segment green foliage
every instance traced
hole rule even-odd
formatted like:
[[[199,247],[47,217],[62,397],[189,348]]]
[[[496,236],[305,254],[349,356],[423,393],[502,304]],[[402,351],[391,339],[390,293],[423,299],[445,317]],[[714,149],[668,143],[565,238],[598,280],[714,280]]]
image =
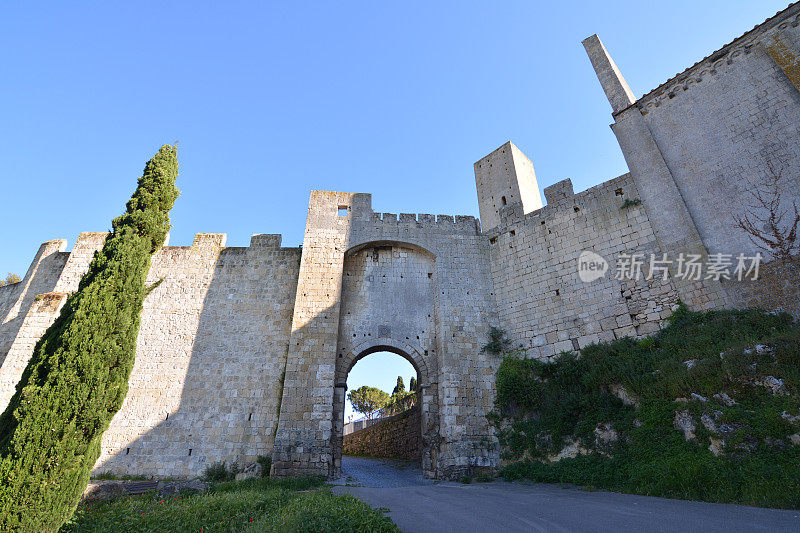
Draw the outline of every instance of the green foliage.
[[[623,203],[620,209],[626,209],[633,206],[637,206],[641,204],[642,203],[640,199],[639,198],[629,199],[626,198]]]
[[[272,463],[272,458],[268,456],[257,456],[257,462],[261,465],[262,469],[262,477],[269,477]]]
[[[406,392],[402,392],[392,395],[380,411],[382,416],[397,414],[412,408],[417,403],[418,393],[413,391]]]
[[[363,386],[348,392],[347,398],[351,403],[355,411],[367,415],[368,418],[372,418],[376,412],[385,407],[389,401],[390,397],[386,392],[374,387]]]
[[[527,478],[545,482],[567,482],[622,491],[667,497],[779,507],[800,508],[800,446],[791,444],[790,434],[800,433],[800,427],[782,415],[800,415],[800,326],[787,314],[772,314],[754,310],[695,313],[682,306],[673,315],[670,325],[655,335],[639,341],[628,338],[584,348],[579,355],[563,354],[550,363],[524,358],[524,352],[508,353],[498,369],[496,407],[490,418],[497,427],[505,457],[512,462],[501,473],[507,479]],[[695,421],[695,439],[689,441],[675,425],[676,413],[686,411]],[[552,457],[576,440],[587,454],[552,462]],[[776,394],[764,384],[771,377],[784,381],[782,393]],[[715,456],[709,448],[712,438],[724,442],[721,455]],[[614,428],[617,440],[598,438],[604,428]],[[714,418],[716,431],[700,421],[703,416]]]
[[[394,396],[398,394],[406,393],[405,386],[402,376],[398,376],[397,379],[396,385],[393,390],[392,392],[392,396]]]
[[[238,465],[234,463],[230,468],[225,464],[227,463],[220,461],[222,462],[215,462],[206,467],[203,477],[206,481],[219,482],[233,481],[236,475],[240,470]]]
[[[17,283],[21,281],[21,278],[17,275],[9,272],[6,277],[5,280],[0,279],[0,287],[7,285],[13,284]]]
[[[410,378],[409,389],[412,392],[416,392],[418,387],[418,383],[417,382],[416,377],[413,376]]]
[[[358,531],[397,532],[396,526],[379,511],[350,496],[336,496],[326,487],[321,487],[324,482],[321,478],[304,478],[277,480],[260,478],[239,482],[224,483],[214,486],[207,494],[183,495],[163,499],[152,495],[119,498],[111,501],[81,505],[73,518],[64,528],[64,532],[107,532],[126,531],[149,532],[193,531],[261,531],[274,532],[297,531]]]
[[[163,146],[147,164],[124,214],[112,221],[112,231],[101,250],[96,253],[76,292],[68,297],[59,316],[39,341],[6,410],[0,418],[0,530],[56,531],[72,514],[89,479],[89,474],[98,457],[101,436],[124,399],[134,359],[146,278],[151,256],[163,243],[170,226],[168,214],[178,194],[175,184],[178,168],[175,146]]]
[[[504,330],[495,327],[491,327],[489,333],[490,340],[486,345],[482,347],[481,352],[487,352],[495,355],[499,355],[508,350],[511,341],[508,339]]]

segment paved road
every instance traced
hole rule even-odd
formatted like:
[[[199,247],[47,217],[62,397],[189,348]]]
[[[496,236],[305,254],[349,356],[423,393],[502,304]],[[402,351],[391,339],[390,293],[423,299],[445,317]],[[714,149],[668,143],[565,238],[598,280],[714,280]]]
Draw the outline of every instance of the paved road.
[[[617,531],[694,531],[731,533],[742,531],[800,531],[800,511],[790,511],[684,501],[598,491],[587,492],[577,488],[563,488],[559,485],[510,483],[502,482],[463,484],[450,482],[434,483],[422,480],[419,470],[401,463],[402,468],[395,468],[392,462],[383,460],[344,458],[343,469],[347,486],[334,487],[335,492],[353,494],[375,508],[389,508],[389,515],[404,532],[422,532],[523,531],[528,532]]]

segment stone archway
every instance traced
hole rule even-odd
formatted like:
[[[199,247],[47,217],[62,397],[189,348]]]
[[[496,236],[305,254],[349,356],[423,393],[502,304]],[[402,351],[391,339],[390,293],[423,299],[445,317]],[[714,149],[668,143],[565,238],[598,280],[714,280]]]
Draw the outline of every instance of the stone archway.
[[[426,477],[434,477],[436,466],[436,445],[439,437],[438,396],[437,384],[428,362],[419,349],[409,344],[389,338],[380,338],[363,342],[336,362],[336,382],[334,394],[332,444],[335,471],[333,475],[338,475],[341,469],[345,400],[347,389],[346,383],[349,372],[358,361],[376,352],[390,352],[402,357],[411,363],[417,374],[421,420],[420,432],[422,437],[421,466]]]
[[[358,245],[345,253],[335,372],[335,386],[331,440],[333,455],[333,468],[335,475],[340,472],[347,374],[358,360],[370,354],[381,351],[391,352],[406,358],[417,371],[421,392],[422,443],[422,467],[426,476],[435,477],[437,469],[437,448],[439,440],[439,408],[436,321],[437,323],[435,256],[425,249],[407,243],[382,241]]]

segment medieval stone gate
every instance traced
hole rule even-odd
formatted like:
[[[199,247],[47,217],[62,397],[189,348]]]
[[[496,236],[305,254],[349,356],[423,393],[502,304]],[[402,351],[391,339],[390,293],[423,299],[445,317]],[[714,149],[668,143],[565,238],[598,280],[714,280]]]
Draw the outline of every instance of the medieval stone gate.
[[[274,472],[279,475],[315,474],[336,475],[340,470],[346,376],[357,360],[376,351],[391,351],[408,359],[417,371],[422,393],[423,470],[430,477],[451,477],[476,466],[494,466],[498,462],[495,441],[485,416],[492,404],[494,375],[498,361],[482,352],[490,324],[495,323],[491,276],[485,259],[488,244],[475,217],[463,217],[373,213],[370,195],[314,191],[311,197],[297,291],[281,408],[274,450]]]

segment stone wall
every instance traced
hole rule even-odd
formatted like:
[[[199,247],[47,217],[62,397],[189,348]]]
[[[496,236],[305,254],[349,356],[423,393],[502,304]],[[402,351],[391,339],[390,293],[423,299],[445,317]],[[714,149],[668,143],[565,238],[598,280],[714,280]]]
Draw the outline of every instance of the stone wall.
[[[753,193],[766,193],[767,200],[778,198],[767,188],[771,176],[778,175],[777,191],[781,196],[782,230],[789,230],[793,218],[792,204],[800,201],[800,128],[796,118],[800,110],[800,3],[795,3],[637,100],[597,36],[584,40],[585,47],[612,108],[613,127],[661,248],[674,256],[679,253],[753,255],[759,250],[746,232],[737,226],[737,218],[750,214],[752,221],[767,214],[758,204]],[[682,299],[697,309],[750,305],[750,292],[736,283],[707,281],[699,286],[688,286],[676,280],[676,288]]]
[[[208,464],[217,461],[245,463],[271,454],[276,429],[300,253],[298,248],[281,249],[279,235],[254,235],[249,248],[225,248],[225,234],[198,234],[191,247],[164,247],[154,255],[146,283],[163,282],[145,298],[135,363],[126,399],[102,439],[101,456],[94,470],[111,473],[180,477],[200,476]],[[0,325],[0,334],[8,347],[0,360],[0,396],[4,408],[40,337],[56,317],[68,293],[75,291],[93,256],[105,241],[106,233],[82,233],[71,252],[65,254],[66,241],[45,242],[25,278],[19,283],[1,289],[0,304],[6,320]]]
[[[614,275],[615,261],[621,253],[662,254],[646,213],[641,205],[622,206],[638,198],[638,192],[632,179],[627,174],[578,194],[574,194],[568,179],[545,190],[548,202],[544,208],[525,215],[517,203],[501,210],[501,224],[489,232],[492,274],[500,322],[515,346],[528,349],[531,356],[545,358],[584,347],[589,344],[629,336],[643,336],[657,331],[679,299],[671,279],[644,279],[645,269],[639,280],[615,280]],[[610,271],[604,276],[587,284],[578,277],[578,261],[581,253],[588,250],[598,254],[608,262]]]
[[[280,248],[280,235],[254,235],[248,248],[225,248],[225,234],[198,234],[191,247],[165,247],[154,256],[147,283],[164,281],[148,295],[143,311],[136,358],[128,395],[103,438],[102,454],[95,470],[115,473],[136,472],[146,475],[185,477],[200,475],[208,464],[218,461],[246,464],[271,454],[276,429],[300,253],[297,248]]]
[[[797,118],[800,114],[800,79],[792,80],[773,56],[775,47],[784,41],[799,60],[800,28],[796,27],[800,5],[796,5],[779,18],[747,34],[641,98],[636,102],[670,171],[709,253],[755,253],[757,249],[744,232],[736,227],[735,215],[742,215],[743,207],[752,203],[751,191],[761,187],[772,166],[782,174],[783,208],[790,207],[792,199],[797,199],[800,180],[800,127]]]
[[[67,244],[65,240],[54,240],[42,244],[24,278],[18,283],[0,287],[0,410],[4,410],[16,390],[16,386],[26,366],[35,345],[46,329],[55,319],[63,302],[62,296],[50,295],[55,289],[69,255],[64,252]]]
[[[344,437],[343,448],[343,455],[376,457],[409,460],[419,460],[422,446],[421,435],[421,412],[418,405],[408,410],[380,421],[364,429],[349,434]]]

